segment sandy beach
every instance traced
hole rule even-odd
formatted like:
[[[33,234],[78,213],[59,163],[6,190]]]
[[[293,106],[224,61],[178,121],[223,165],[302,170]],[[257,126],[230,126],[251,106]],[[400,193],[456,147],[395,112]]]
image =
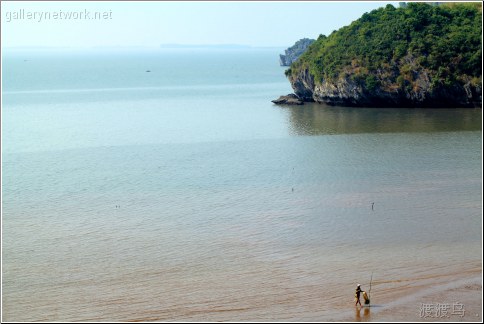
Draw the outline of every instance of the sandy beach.
[[[467,271],[460,275],[457,279],[447,278],[447,283],[441,283],[445,280],[439,280],[440,284],[426,284],[418,287],[410,288],[402,288],[394,294],[398,296],[387,303],[380,303],[387,295],[386,291],[380,296],[373,298],[374,303],[369,307],[356,307],[353,316],[345,319],[349,321],[402,322],[482,322],[482,272],[476,269],[475,271]]]

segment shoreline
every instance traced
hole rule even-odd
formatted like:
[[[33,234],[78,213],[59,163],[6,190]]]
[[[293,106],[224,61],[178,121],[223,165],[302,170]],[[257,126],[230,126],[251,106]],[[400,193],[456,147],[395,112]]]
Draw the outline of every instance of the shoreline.
[[[404,293],[386,304],[375,303],[372,307],[356,307],[353,311],[353,316],[348,315],[344,317],[344,321],[409,322],[482,322],[482,271],[476,270],[464,277],[447,283],[429,283],[416,287],[406,288]]]
[[[379,109],[383,108],[398,109],[468,109],[482,109],[482,101],[474,101],[470,104],[466,105],[446,104],[441,103],[437,104],[413,104],[409,102],[394,103],[382,101],[382,102],[376,100],[370,103],[365,102],[361,103],[350,102],[343,99],[335,101],[318,101],[313,98],[299,96],[294,92],[286,95],[280,95],[278,99],[271,100],[275,105],[284,106],[299,106],[309,104],[314,104],[322,106],[333,107],[356,108],[370,108]]]

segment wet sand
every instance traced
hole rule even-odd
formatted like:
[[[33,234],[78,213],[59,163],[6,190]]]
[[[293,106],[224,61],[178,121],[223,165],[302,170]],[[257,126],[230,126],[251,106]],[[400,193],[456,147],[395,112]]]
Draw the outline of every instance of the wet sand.
[[[446,283],[442,283],[436,286],[427,284],[417,288],[405,289],[398,293],[398,297],[387,303],[374,303],[370,308],[366,307],[356,307],[353,312],[354,316],[346,318],[347,321],[403,322],[482,322],[482,272],[473,271],[465,274],[456,280],[451,280]]]

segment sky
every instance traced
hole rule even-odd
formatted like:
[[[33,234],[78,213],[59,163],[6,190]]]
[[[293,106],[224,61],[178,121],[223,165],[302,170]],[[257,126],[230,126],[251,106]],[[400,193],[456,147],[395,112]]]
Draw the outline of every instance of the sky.
[[[257,1],[211,2],[127,1],[83,2],[79,1],[31,2],[9,2],[1,1],[1,48],[18,47],[106,47],[129,46],[158,47],[163,44],[238,44],[259,47],[288,47],[303,37],[316,38],[321,34],[327,35],[359,18],[362,14],[390,3],[398,7],[398,2],[375,1],[295,2],[265,2]]]

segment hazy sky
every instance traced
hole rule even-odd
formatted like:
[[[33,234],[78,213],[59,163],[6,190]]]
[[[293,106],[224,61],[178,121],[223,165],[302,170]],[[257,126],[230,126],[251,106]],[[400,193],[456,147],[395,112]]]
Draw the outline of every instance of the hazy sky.
[[[189,44],[241,44],[255,46],[290,46],[297,40],[304,37],[317,38],[319,34],[329,34],[334,30],[349,24],[364,13],[392,2],[396,7],[399,2],[374,1],[362,2],[188,2],[46,2],[1,2],[2,24],[1,33],[2,47],[33,46],[89,47],[94,46],[158,46],[164,43]]]

